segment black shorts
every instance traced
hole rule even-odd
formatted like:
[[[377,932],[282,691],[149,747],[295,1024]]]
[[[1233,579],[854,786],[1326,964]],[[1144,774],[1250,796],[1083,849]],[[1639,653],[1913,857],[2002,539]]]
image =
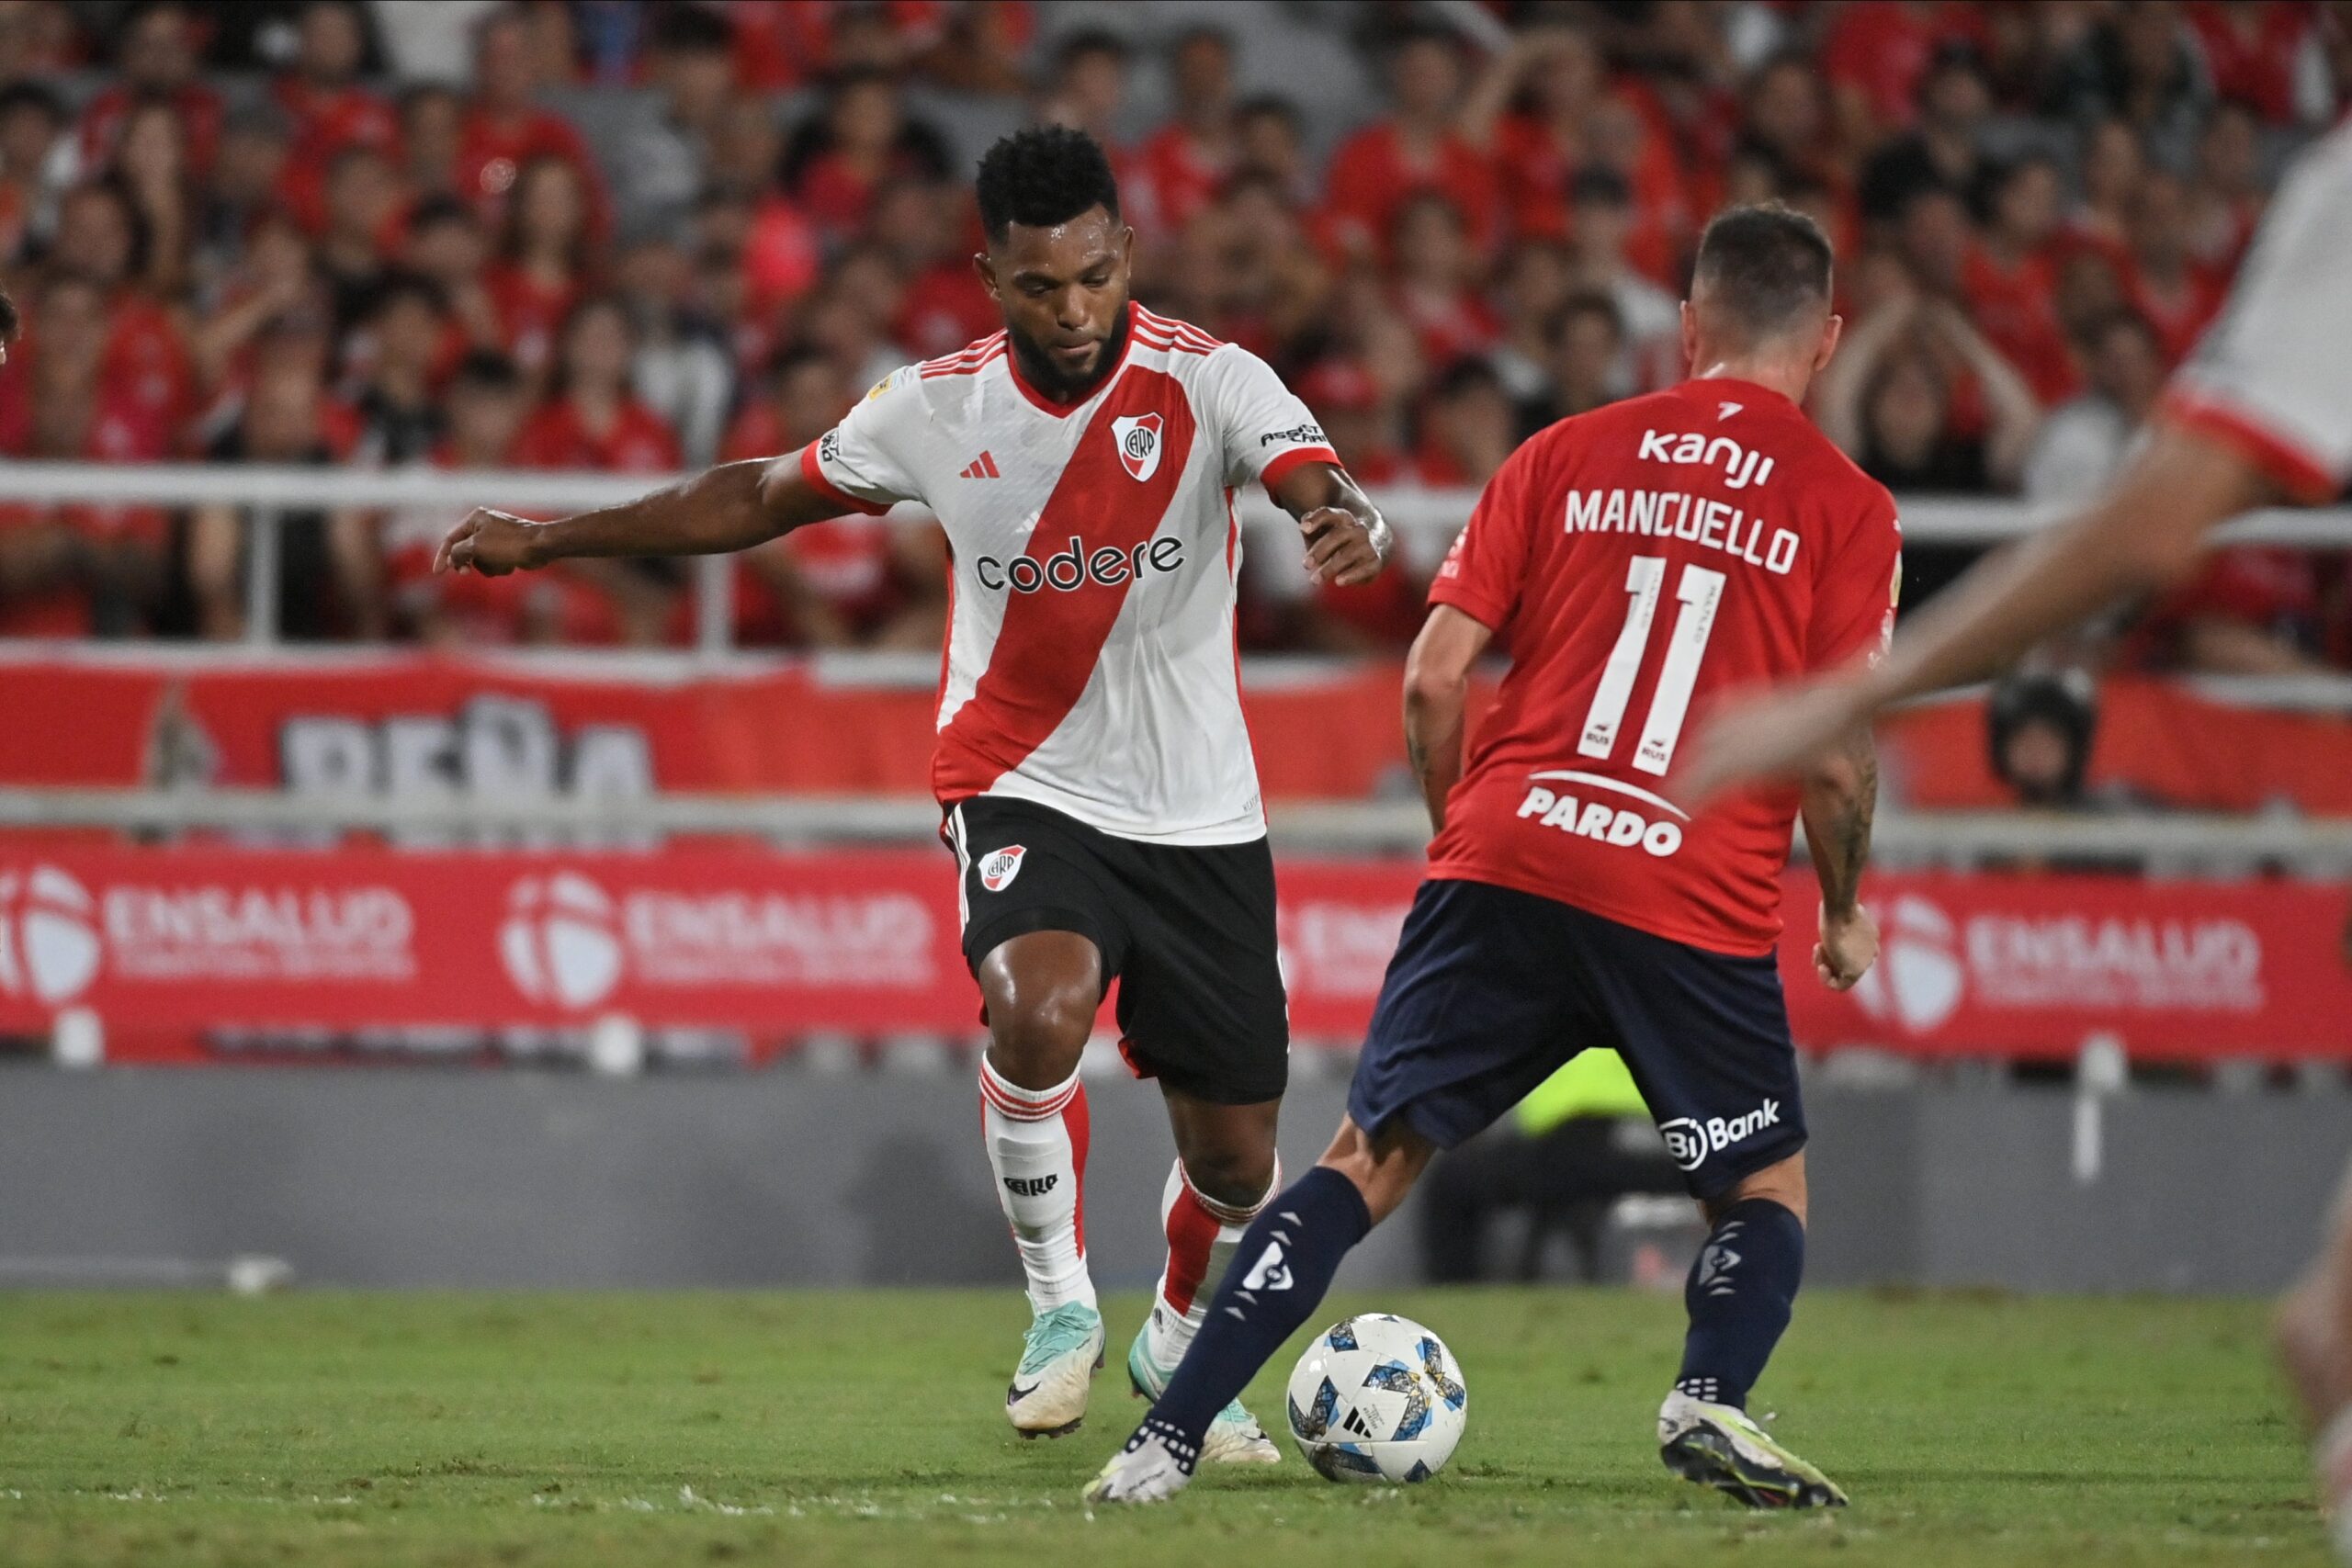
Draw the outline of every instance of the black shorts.
[[[1350,1118],[1370,1134],[1396,1118],[1441,1146],[1453,1147],[1496,1120],[1578,1051],[1603,1046],[1620,1051],[1692,1195],[1712,1200],[1748,1175],[1801,1151],[1806,1139],[1793,1050],[1775,959],[1722,954],[1659,937],[1555,900],[1478,882],[1431,879],[1419,887],[1385,977],[1350,1095]]]
[[[1104,986],[1118,980],[1116,1012],[1123,1051],[1135,1069],[1199,1100],[1246,1105],[1281,1098],[1287,1079],[1288,1015],[1278,960],[1273,866],[1266,840],[1216,846],[1159,845],[1117,838],[1041,805],[984,795],[952,807],[942,833],[959,858],[964,954],[975,976],[989,951],[1012,937],[1041,930],[1067,931],[1087,937],[1101,953]]]

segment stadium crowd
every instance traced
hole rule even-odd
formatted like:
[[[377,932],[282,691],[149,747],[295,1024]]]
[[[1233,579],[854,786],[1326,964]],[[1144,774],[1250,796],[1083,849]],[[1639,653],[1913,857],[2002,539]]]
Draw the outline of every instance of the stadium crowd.
[[[1471,38],[1402,3],[1348,10],[1378,112],[1342,125],[1238,86],[1247,36],[1204,28],[1148,38],[1069,28],[1051,5],[388,0],[201,6],[13,0],[0,6],[0,267],[26,318],[0,390],[0,452],[19,458],[567,468],[640,474],[795,448],[895,366],[953,350],[999,324],[972,272],[971,156],[922,106],[951,98],[1086,127],[1112,148],[1137,240],[1137,296],[1265,355],[1301,392],[1367,486],[1477,487],[1532,428],[1679,376],[1677,299],[1697,230],[1721,203],[1778,197],[1816,216],[1838,243],[1848,335],[1813,412],[1862,468],[1900,491],[2060,498],[2094,490],[2131,447],[2165,378],[2216,310],[2284,155],[2352,101],[2352,11],[2289,0],[1490,5]],[[426,569],[446,513],[312,516],[281,531],[281,626],[291,637],[667,645],[690,635],[685,579],[670,563],[579,562],[526,579],[434,578]],[[245,529],[234,511],[0,505],[0,637],[238,636]],[[812,528],[752,553],[737,577],[736,635],[748,646],[935,647],[944,606],[935,530]],[[2352,665],[2352,572],[2339,557],[2238,548],[2119,642],[2133,661],[2276,672]],[[1245,644],[1289,650],[1393,649],[1412,634],[1432,560],[1421,550],[1378,585],[1317,592],[1272,569],[1245,585]],[[1142,73],[1163,73],[1174,118],[1138,138],[1123,114]],[[625,104],[594,139],[553,106],[590,86]],[[1965,563],[1965,551],[1914,548],[1911,604]]]

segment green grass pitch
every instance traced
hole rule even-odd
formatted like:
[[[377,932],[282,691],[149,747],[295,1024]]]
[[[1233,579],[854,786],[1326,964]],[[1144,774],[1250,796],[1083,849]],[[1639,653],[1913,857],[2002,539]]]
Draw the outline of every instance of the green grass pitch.
[[[1457,1349],[1471,1393],[1466,1439],[1443,1477],[1414,1490],[1341,1488],[1317,1480],[1294,1454],[1264,1472],[1213,1473],[1167,1507],[1089,1516],[1078,1490],[1138,1414],[1116,1369],[1142,1303],[1111,1301],[1112,1367],[1097,1384],[1089,1427],[1059,1442],[1018,1443],[999,1411],[1024,1311],[1012,1292],[216,1296],[0,1295],[0,1563],[63,1564],[831,1564],[1466,1565],[1495,1563],[1951,1565],[2324,1564],[2301,1438],[2266,1357],[2259,1303],[1813,1292],[1757,1398],[1787,1439],[1848,1485],[1856,1506],[1838,1516],[1754,1517],[1667,1476],[1649,1432],[1679,1343],[1678,1299],[1566,1290],[1392,1292],[1331,1302],[1328,1316],[1379,1306],[1427,1321]],[[1287,1351],[1251,1391],[1257,1411],[1277,1427]]]

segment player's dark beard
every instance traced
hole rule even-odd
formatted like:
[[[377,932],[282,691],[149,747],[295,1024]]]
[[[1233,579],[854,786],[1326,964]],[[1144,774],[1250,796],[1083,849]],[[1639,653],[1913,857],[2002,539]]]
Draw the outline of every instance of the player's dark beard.
[[[1131,312],[1125,305],[1115,313],[1112,333],[1102,344],[1093,369],[1083,377],[1072,378],[1057,369],[1047,355],[1023,333],[1008,322],[1008,335],[1025,381],[1054,400],[1066,403],[1079,400],[1101,383],[1121,361],[1130,327]]]

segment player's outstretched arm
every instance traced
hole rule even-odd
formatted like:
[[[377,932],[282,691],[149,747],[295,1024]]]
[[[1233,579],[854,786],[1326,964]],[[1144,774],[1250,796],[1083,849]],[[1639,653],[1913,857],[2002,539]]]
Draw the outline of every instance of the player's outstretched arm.
[[[799,452],[786,457],[726,464],[625,504],[547,522],[536,522],[490,508],[478,508],[447,535],[435,555],[435,570],[474,570],[488,577],[538,568],[566,557],[663,556],[722,553],[744,549],[799,526],[839,515],[842,505],[808,484],[803,474]]]
[[[1724,714],[1702,732],[1683,789],[1690,798],[1702,801],[1740,783],[1796,773],[1878,712],[1905,698],[1984,677],[2004,668],[2041,640],[2126,595],[2167,586],[2190,571],[2207,534],[2222,521],[2271,498],[2270,481],[2238,450],[2193,430],[2162,426],[2113,488],[2087,509],[1992,556],[1962,578],[1898,634],[1888,655],[1875,666],[1826,678]]]
[[[1877,790],[1875,746],[1867,729],[1857,729],[1812,769],[1804,787],[1801,817],[1821,891],[1819,938],[1814,955],[1817,976],[1833,990],[1846,990],[1859,981],[1876,958],[1879,940],[1874,920],[1859,901],[1859,889],[1871,842]]]
[[[1306,462],[1283,475],[1273,493],[1274,500],[1296,519],[1306,547],[1304,563],[1312,581],[1351,586],[1374,581],[1395,550],[1394,534],[1370,499],[1345,470],[1324,462]]]
[[[1456,607],[1442,604],[1433,607],[1408,655],[1404,687],[1404,727],[1408,760],[1420,786],[1434,832],[1442,829],[1447,796],[1463,772],[1464,717],[1470,671],[1491,640],[1491,629]]]

